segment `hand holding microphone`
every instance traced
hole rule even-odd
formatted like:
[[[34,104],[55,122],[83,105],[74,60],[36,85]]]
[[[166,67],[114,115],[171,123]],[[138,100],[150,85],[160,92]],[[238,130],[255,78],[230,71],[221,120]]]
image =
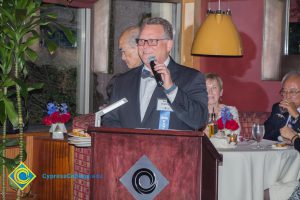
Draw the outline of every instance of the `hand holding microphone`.
[[[153,74],[158,86],[159,87],[163,86],[164,83],[161,76],[158,72],[154,70],[155,64],[156,66],[155,61],[156,60],[155,56],[151,56],[147,59],[149,59],[150,66]]]

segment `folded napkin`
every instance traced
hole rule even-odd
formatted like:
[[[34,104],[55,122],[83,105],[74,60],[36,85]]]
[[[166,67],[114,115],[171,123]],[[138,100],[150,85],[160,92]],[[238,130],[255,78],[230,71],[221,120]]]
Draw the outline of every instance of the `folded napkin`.
[[[236,144],[232,143],[229,144],[228,141],[228,137],[219,138],[215,137],[214,137],[210,138],[210,139],[212,143],[215,147],[216,148],[235,148],[236,146]]]

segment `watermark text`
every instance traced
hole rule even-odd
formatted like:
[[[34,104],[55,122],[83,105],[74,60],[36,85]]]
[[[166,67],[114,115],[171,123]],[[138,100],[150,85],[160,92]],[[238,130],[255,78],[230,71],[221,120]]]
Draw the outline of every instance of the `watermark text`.
[[[42,176],[43,179],[48,179],[46,180],[55,179],[102,179],[103,177],[103,175],[101,174],[51,174],[43,173]]]

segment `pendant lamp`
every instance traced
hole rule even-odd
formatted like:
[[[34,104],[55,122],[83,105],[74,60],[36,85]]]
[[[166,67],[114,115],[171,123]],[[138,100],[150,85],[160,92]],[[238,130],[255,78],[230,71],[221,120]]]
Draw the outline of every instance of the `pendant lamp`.
[[[192,54],[204,55],[227,56],[239,56],[243,55],[243,51],[240,37],[238,32],[235,26],[232,21],[230,9],[225,12],[220,9],[220,0],[219,1],[219,10],[215,11],[208,10],[206,19],[204,21],[201,25],[194,39],[192,47]]]

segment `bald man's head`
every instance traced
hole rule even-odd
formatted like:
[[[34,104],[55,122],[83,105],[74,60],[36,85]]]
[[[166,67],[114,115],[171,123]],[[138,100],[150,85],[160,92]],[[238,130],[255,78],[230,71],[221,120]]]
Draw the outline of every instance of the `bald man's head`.
[[[122,54],[122,60],[127,64],[128,68],[133,68],[138,66],[142,63],[140,58],[138,54],[138,51],[136,43],[136,39],[138,38],[140,29],[136,26],[133,26],[126,28],[121,34],[119,38],[119,48]]]

